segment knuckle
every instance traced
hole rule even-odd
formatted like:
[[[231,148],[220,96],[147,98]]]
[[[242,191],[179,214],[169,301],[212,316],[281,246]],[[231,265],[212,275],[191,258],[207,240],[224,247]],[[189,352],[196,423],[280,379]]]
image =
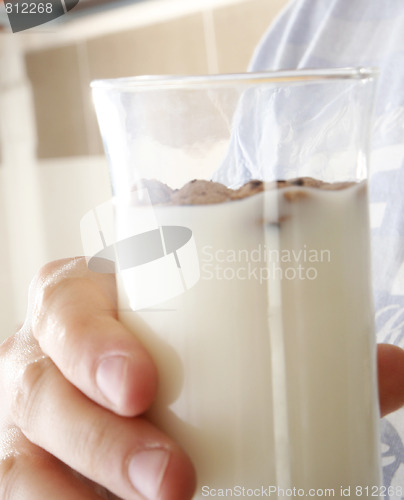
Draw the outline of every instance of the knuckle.
[[[13,352],[15,345],[15,336],[11,336],[6,339],[0,344],[0,363],[12,352]]]
[[[87,313],[92,312],[87,309],[93,307],[108,311],[113,310],[116,302],[115,282],[113,280],[89,274],[86,260],[83,256],[72,259],[51,262],[43,266],[32,281],[30,289],[30,314],[29,318],[34,336],[38,338],[48,331],[48,327],[56,322],[59,326],[68,327],[75,327],[84,302],[86,302]],[[78,326],[89,326],[85,324]]]
[[[17,482],[19,459],[18,453],[9,453],[4,456],[0,457],[0,497],[4,500],[11,500],[13,497],[13,492]]]
[[[17,497],[18,495],[14,496],[16,488],[24,447],[21,440],[22,436],[20,431],[14,427],[10,427],[8,428],[2,428],[0,432],[0,498],[3,500],[10,500]]]
[[[38,492],[35,487],[32,478],[43,472],[41,471],[49,469],[52,462],[44,451],[38,448],[27,449],[24,445],[20,446],[18,444],[2,456],[0,456],[0,498],[3,500],[13,500],[23,498],[27,498],[26,494],[28,487],[31,494],[29,498],[38,498]]]
[[[51,298],[55,290],[60,286],[61,280],[61,268],[57,261],[55,261],[44,265],[38,272],[34,278],[31,285],[34,293],[34,312],[37,313],[42,311]]]
[[[51,289],[66,277],[71,276],[80,276],[87,267],[86,261],[84,257],[75,257],[77,258],[62,259],[49,262],[43,265],[38,271],[34,277],[31,284],[35,288],[47,290]]]
[[[48,290],[50,289],[67,275],[77,273],[80,268],[82,270],[84,258],[78,257],[71,259],[62,259],[49,262],[45,264],[38,270],[31,283],[31,289],[35,289],[35,294],[39,290]]]
[[[21,378],[25,378],[23,374],[27,365],[31,362],[42,357],[43,353],[39,349],[36,343],[31,340],[24,332],[19,332],[5,340],[0,346],[0,420],[3,418],[8,419],[12,418],[13,409],[17,397],[20,391]]]
[[[82,431],[77,441],[76,451],[78,463],[85,464],[85,470],[89,471],[91,476],[97,479],[103,479],[98,477],[99,475],[99,471],[102,470],[102,462],[105,457],[109,455],[110,456],[112,451],[114,448],[114,443],[111,439],[111,429],[104,420],[100,418],[94,420],[91,425],[83,426]]]
[[[15,395],[14,391],[15,377],[18,367],[17,369],[18,358],[23,356],[19,351],[17,334],[5,340],[0,346],[0,402],[1,400],[0,409],[0,420],[7,418],[10,414],[10,410],[11,402]]]
[[[123,417],[120,421],[122,425],[119,425],[119,420],[115,420],[112,426],[112,420],[103,418],[101,415],[87,422],[76,436],[75,456],[74,461],[80,464],[80,468],[91,480],[108,488],[117,481],[125,481],[127,472],[126,469],[129,455],[133,450],[132,442],[142,441],[141,436],[135,437],[132,433],[132,427]]]
[[[74,257],[76,258],[71,258],[55,260],[44,264],[45,265],[41,266],[34,278],[34,282],[39,283],[45,282],[49,279],[53,279],[68,272],[71,273],[78,272],[82,272],[83,269],[87,267],[85,257]]]
[[[40,278],[36,281],[35,292],[33,299],[33,307],[31,319],[31,324],[33,329],[36,333],[40,333],[43,326],[47,325],[48,321],[52,321],[52,316],[51,312],[56,304],[60,314],[62,307],[70,306],[78,290],[82,284],[88,281],[83,277],[71,275],[67,273],[62,275],[61,273],[49,276],[46,278]],[[66,319],[70,318],[68,314]]]
[[[48,357],[43,356],[25,364],[20,368],[14,379],[12,391],[13,395],[10,404],[10,415],[12,419],[26,435],[29,435],[30,431],[35,424],[36,419],[35,417],[39,407],[42,393],[44,388],[46,376],[52,363]]]

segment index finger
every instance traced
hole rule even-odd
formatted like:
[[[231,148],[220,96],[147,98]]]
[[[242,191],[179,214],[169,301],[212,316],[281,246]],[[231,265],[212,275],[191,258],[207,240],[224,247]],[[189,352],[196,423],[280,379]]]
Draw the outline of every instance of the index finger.
[[[149,407],[156,394],[157,386],[157,372],[151,357],[135,336],[118,321],[117,316],[115,281],[112,275],[94,273],[88,269],[84,257],[54,262],[43,267],[34,280],[30,289],[29,312],[24,328],[31,328],[42,349],[53,361],[68,380],[91,399],[121,415],[132,416],[142,413]]]

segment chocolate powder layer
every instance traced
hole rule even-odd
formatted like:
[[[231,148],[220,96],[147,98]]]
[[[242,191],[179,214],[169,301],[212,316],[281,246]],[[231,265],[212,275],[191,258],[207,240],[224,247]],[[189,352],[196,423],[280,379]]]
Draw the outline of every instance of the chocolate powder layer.
[[[315,188],[323,190],[340,190],[352,186],[354,182],[327,183],[310,177],[302,177],[288,180],[281,180],[274,182],[265,182],[258,180],[252,180],[237,189],[230,189],[220,183],[204,180],[192,180],[179,189],[174,190],[165,184],[153,179],[151,180],[146,179],[142,180],[142,185],[148,190],[151,202],[155,204],[178,205],[191,205],[214,204],[238,200],[254,195],[263,191],[276,188],[280,189],[288,187],[306,187]],[[285,198],[289,201],[295,201],[307,197],[307,191],[294,190],[285,192]]]

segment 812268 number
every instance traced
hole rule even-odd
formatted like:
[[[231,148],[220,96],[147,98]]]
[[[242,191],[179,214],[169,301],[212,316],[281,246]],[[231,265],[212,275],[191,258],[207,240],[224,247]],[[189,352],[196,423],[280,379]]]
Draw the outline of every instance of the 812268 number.
[[[377,498],[390,496],[397,496],[401,498],[404,492],[404,488],[400,486],[388,486],[390,487],[382,486],[367,486],[363,487],[358,485],[355,489],[355,496],[359,497],[363,496],[368,498],[371,497],[377,497]]]
[[[32,3],[25,2],[21,3],[17,1],[18,2],[5,2],[6,6],[5,4],[7,14],[13,14],[11,13],[20,14],[41,14],[45,13],[50,14],[53,10],[53,6],[51,2],[43,3],[38,3],[30,2]]]

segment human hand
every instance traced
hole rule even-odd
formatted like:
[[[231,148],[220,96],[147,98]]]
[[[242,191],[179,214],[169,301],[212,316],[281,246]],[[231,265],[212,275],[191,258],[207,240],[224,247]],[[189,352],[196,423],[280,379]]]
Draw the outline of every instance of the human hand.
[[[6,341],[0,348],[1,427],[0,432],[0,498],[6,500],[18,498],[48,500],[90,500],[121,497],[127,499],[155,498],[161,500],[184,500],[191,497],[195,486],[195,474],[189,460],[176,444],[140,416],[149,406],[156,394],[157,376],[152,360],[133,335],[117,321],[115,284],[112,276],[93,273],[88,270],[83,258],[52,263],[44,267],[32,284],[27,318],[20,332]],[[378,345],[378,360],[380,400],[382,416],[404,405],[404,350],[390,345]],[[118,359],[126,360],[126,366],[119,368]]]
[[[195,474],[191,462],[179,446],[141,416],[154,399],[157,387],[156,369],[149,355],[136,339],[117,319],[115,284],[112,276],[93,273],[88,270],[84,258],[51,263],[43,268],[31,285],[27,318],[21,330],[0,346],[0,499],[7,500],[20,498],[34,500],[93,500],[104,498],[183,500],[191,498],[195,487]]]
[[[397,346],[389,344],[379,344],[377,351],[378,379],[379,392],[380,412],[382,417],[400,408],[404,405],[404,350]]]

